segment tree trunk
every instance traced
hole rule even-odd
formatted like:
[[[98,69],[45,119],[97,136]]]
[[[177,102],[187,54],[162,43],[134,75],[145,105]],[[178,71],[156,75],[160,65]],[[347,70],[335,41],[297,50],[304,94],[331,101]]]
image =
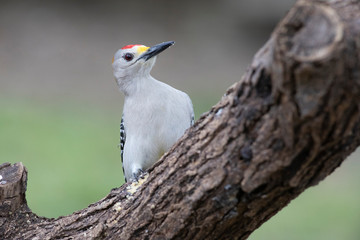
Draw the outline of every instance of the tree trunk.
[[[27,208],[25,197],[27,171],[22,164],[4,164],[0,166],[0,174],[3,178],[0,183],[0,239],[245,239],[257,228],[280,210],[307,188],[316,184],[332,172],[360,144],[360,2],[351,0],[331,1],[308,1],[300,0],[289,12],[275,30],[266,44],[259,50],[243,78],[228,89],[221,101],[198,120],[195,124],[155,165],[138,183],[125,184],[119,188],[112,190],[108,196],[84,209],[68,216],[51,219],[38,217]]]

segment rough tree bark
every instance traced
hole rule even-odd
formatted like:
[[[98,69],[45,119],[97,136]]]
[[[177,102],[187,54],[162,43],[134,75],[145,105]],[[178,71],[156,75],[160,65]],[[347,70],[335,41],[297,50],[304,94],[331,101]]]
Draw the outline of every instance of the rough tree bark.
[[[275,30],[268,41],[256,55],[251,65],[241,80],[230,88],[218,104],[200,118],[196,123],[169,152],[165,154],[139,183],[126,184],[117,189],[113,189],[108,196],[84,209],[68,216],[52,219],[37,216],[27,208],[25,197],[27,171],[22,164],[0,165],[0,173],[3,178],[0,184],[0,239],[217,239],[245,239],[257,228],[307,188],[316,184],[332,172],[360,144],[360,2],[351,0],[331,1],[308,1],[300,0],[289,12]]]

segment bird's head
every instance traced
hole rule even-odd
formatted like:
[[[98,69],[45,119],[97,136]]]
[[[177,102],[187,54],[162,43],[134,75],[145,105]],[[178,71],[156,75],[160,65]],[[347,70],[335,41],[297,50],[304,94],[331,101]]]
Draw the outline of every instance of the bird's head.
[[[156,56],[163,51],[174,44],[173,40],[168,42],[164,42],[151,47],[146,46],[137,44],[135,45],[129,45],[125,46],[117,51],[114,56],[112,65],[113,69],[113,73],[118,85],[119,85],[120,89],[123,89],[133,81],[136,79],[144,77],[150,74],[150,72],[156,60]]]

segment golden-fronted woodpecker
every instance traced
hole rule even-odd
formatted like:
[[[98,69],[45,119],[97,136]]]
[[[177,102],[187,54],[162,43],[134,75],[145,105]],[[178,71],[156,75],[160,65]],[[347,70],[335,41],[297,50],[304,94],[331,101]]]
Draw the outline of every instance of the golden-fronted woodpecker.
[[[114,56],[112,65],[113,69],[113,73],[119,88],[123,92],[125,97],[122,117],[120,127],[120,139],[121,157],[125,179],[127,181],[138,180],[139,175],[153,165],[184,133],[194,122],[194,113],[191,100],[187,94],[153,78],[150,74],[150,72],[155,63],[157,55],[174,44],[173,40],[150,47],[142,45],[127,45],[117,51]]]

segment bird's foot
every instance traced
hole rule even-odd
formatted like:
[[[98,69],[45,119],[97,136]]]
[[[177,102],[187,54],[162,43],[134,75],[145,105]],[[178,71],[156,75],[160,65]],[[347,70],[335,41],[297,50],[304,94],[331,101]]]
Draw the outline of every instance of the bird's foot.
[[[131,181],[135,181],[138,182],[140,178],[141,179],[144,179],[144,177],[147,173],[148,172],[141,170],[143,169],[136,169],[135,173],[134,171],[132,175]]]

